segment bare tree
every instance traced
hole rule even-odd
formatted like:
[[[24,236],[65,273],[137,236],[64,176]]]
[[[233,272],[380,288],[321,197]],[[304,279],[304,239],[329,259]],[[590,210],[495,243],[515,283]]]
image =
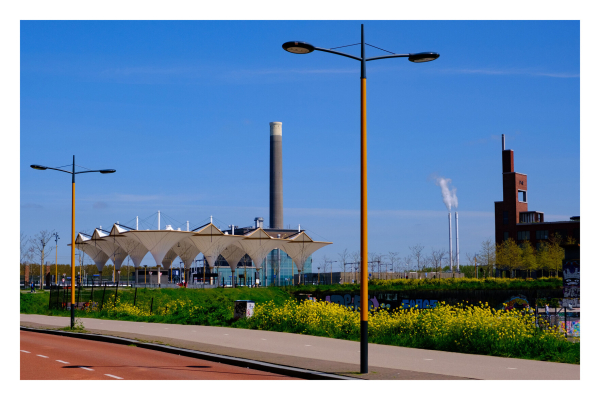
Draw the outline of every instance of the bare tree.
[[[418,244],[414,246],[408,246],[411,251],[412,255],[415,259],[417,263],[417,269],[419,272],[422,268],[423,262],[425,257],[424,256],[423,252],[424,248],[422,245]]]
[[[327,265],[329,262],[329,258],[325,255],[323,255],[322,260],[320,264],[323,268],[324,275],[326,272]]]
[[[442,260],[444,259],[446,251],[442,249],[438,250],[431,249],[430,259],[432,260],[433,266],[435,268],[436,272],[441,272],[442,266]]]
[[[496,263],[496,247],[494,242],[489,238],[481,242],[481,248],[478,259],[481,267],[485,266],[485,270],[487,270],[487,277],[492,276],[493,272],[493,268]]]
[[[50,251],[54,248],[52,246],[48,246],[52,239],[53,232],[42,230],[31,240],[31,251],[34,257],[39,257],[40,261],[40,289],[43,289],[44,277],[42,269],[47,255],[45,250]]]
[[[345,248],[342,253],[338,253],[338,255],[340,259],[340,263],[342,264],[343,272],[343,282],[345,283],[346,266],[347,262],[350,258],[350,253],[349,253],[347,248]]]
[[[379,267],[378,274],[378,279],[380,279],[380,272],[381,256],[379,253],[373,252],[369,252],[369,262],[371,265],[371,274],[373,278],[374,276],[374,271],[376,263]]]
[[[25,234],[21,232],[20,235],[20,264],[24,264],[28,262],[31,257],[31,253],[30,238]]]
[[[405,272],[407,272],[409,270],[413,260],[411,255],[406,255],[408,256],[404,256],[402,260],[404,273]]]
[[[30,238],[25,234],[21,232],[20,235],[20,274],[26,275],[26,280],[28,280],[29,270],[28,265],[31,259],[32,255],[30,242]]]
[[[355,273],[355,282],[358,282],[357,274],[356,274],[359,268],[360,264],[361,256],[359,252],[353,252],[351,255],[353,261],[353,265]]]
[[[472,255],[471,253],[467,252],[466,251],[465,255],[467,259],[468,263],[468,265],[475,265],[476,255]]]
[[[422,271],[433,266],[433,261],[430,256],[426,255],[424,257],[423,256],[421,261],[422,265],[421,270]]]
[[[396,268],[400,260],[398,252],[393,252],[389,251],[387,256],[392,268],[392,273],[396,273]]]

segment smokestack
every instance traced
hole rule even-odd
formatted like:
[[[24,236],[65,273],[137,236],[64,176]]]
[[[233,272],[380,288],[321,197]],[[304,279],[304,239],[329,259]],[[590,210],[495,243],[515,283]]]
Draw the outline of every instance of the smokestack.
[[[283,198],[282,175],[282,122],[270,122],[270,202],[269,227],[275,229],[283,229]]]
[[[506,150],[505,149],[505,136],[506,135],[502,134],[502,151]]]
[[[456,262],[457,272],[460,272],[459,255],[459,239],[458,220],[458,214],[459,213],[455,212],[455,219],[456,239]]]
[[[449,253],[450,267],[452,273],[453,271],[453,262],[452,243],[452,237],[451,218],[451,213],[450,211],[448,215],[449,225]]]

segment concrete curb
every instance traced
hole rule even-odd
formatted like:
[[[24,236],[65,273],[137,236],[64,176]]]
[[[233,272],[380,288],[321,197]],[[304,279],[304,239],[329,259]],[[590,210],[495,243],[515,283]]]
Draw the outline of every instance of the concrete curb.
[[[20,330],[25,331],[71,337],[89,340],[125,345],[133,345],[142,348],[174,354],[215,362],[257,370],[298,378],[309,380],[364,380],[359,378],[345,376],[287,366],[247,359],[222,355],[158,344],[143,342],[137,340],[105,335],[85,333],[70,332],[51,329],[40,329],[20,326]]]

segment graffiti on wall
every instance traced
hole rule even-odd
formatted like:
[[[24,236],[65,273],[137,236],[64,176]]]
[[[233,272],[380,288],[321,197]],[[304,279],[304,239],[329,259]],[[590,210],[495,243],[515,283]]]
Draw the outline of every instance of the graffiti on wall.
[[[575,320],[571,321],[567,320],[566,323],[566,331],[569,336],[575,336],[579,337],[580,335],[580,322],[579,320]],[[559,327],[561,332],[565,332],[565,324],[564,320],[559,322]]]
[[[504,302],[505,306],[504,307],[505,310],[520,309],[527,307],[529,307],[529,302],[526,297],[522,295],[517,295],[519,296],[514,296],[512,297],[508,300]]]
[[[563,268],[563,297],[572,298],[580,298],[580,267],[579,260],[572,260],[570,261],[565,261]]]
[[[423,308],[435,308],[439,300],[433,299],[398,299],[396,295],[392,296],[383,294],[378,297],[374,295],[368,299],[368,305],[369,310],[380,308],[390,309],[399,308],[407,309],[416,307],[420,309]],[[324,301],[338,304],[355,310],[360,307],[360,295],[345,294],[328,295],[322,300]],[[310,296],[307,298],[313,301],[317,301],[317,298]]]

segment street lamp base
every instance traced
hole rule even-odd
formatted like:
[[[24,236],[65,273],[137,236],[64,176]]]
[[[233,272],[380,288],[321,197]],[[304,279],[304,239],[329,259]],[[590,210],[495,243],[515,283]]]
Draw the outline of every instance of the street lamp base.
[[[368,369],[368,321],[361,321],[360,324],[360,373],[365,374],[369,372]]]

